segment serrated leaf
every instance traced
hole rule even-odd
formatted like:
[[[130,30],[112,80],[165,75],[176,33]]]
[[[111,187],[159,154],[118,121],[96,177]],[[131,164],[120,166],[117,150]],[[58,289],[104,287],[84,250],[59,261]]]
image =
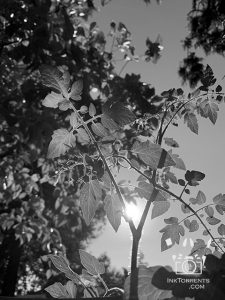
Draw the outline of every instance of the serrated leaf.
[[[153,169],[161,168],[175,165],[175,163],[167,151],[160,147],[161,146],[156,144],[149,142],[151,141],[147,141],[145,142],[135,142],[131,150],[130,151],[138,156],[145,164],[149,166]]]
[[[224,236],[225,234],[225,225],[223,224],[221,224],[217,229],[218,233],[222,236]]]
[[[162,266],[158,266],[150,267],[148,268],[144,266],[140,266],[135,272],[137,272],[138,284],[138,299],[143,300],[157,300],[168,299],[172,297],[172,291],[168,290],[163,290],[159,289],[152,283],[152,279],[155,273]],[[129,300],[130,298],[130,274],[126,279],[124,284],[125,300]],[[166,267],[169,272],[173,272],[171,267]]]
[[[84,128],[78,128],[77,131],[77,140],[81,145],[85,145],[89,143],[90,141],[89,135],[88,134]]]
[[[81,263],[86,270],[92,275],[97,275],[105,273],[105,268],[103,263],[99,262],[96,258],[85,251],[80,249],[79,250],[79,251]]]
[[[222,221],[214,217],[207,217],[206,219],[209,224],[211,225],[215,225],[219,223],[220,222]]]
[[[92,180],[89,182],[84,184],[81,189],[80,194],[80,200],[81,208],[83,215],[85,221],[88,226],[94,216],[99,203],[102,197],[102,190],[98,180]]]
[[[197,117],[192,113],[186,113],[184,116],[184,123],[187,123],[187,125],[190,129],[190,130],[196,134],[198,134],[198,124]]]
[[[175,148],[179,147],[179,144],[172,138],[166,138],[165,136],[164,140],[167,145]]]
[[[69,94],[69,98],[70,98],[75,101],[77,101],[81,100],[81,95],[83,88],[83,81],[81,80],[79,80],[74,82],[71,88],[71,90]]]
[[[214,78],[213,72],[210,66],[208,64],[206,68],[204,71],[204,73],[201,79],[201,83],[205,86],[209,86],[211,85]]]
[[[168,201],[154,201],[153,203],[153,207],[152,212],[151,219],[153,219],[163,214],[169,210],[170,206],[170,202]]]
[[[121,217],[123,212],[122,208],[122,204],[117,194],[114,194],[110,195],[106,195],[105,200],[105,209],[107,216],[108,219],[110,223],[116,232],[117,232],[118,229],[121,223]]]
[[[90,103],[89,108],[89,113],[90,117],[93,117],[96,113],[96,109],[93,103]]]
[[[206,100],[202,102],[201,101],[200,108],[200,112],[201,116],[205,117],[206,118],[208,117],[214,125],[216,123],[217,117],[217,111],[219,111],[219,109],[218,105],[214,102]]]
[[[210,217],[213,217],[214,213],[214,209],[212,207],[208,206],[206,208],[205,206],[205,210],[206,214]]]
[[[53,92],[52,92],[46,96],[44,100],[42,100],[42,105],[46,106],[44,107],[54,108],[58,108],[59,103],[61,103],[65,98],[64,99],[63,95]]]
[[[49,145],[48,150],[47,157],[50,158],[54,158],[64,154],[68,151],[70,147],[74,146],[75,144],[76,139],[72,132],[67,131],[69,130],[63,129],[58,129],[53,132],[52,139]]]
[[[225,194],[221,194],[221,193],[217,195],[213,198],[213,202],[218,205],[223,206],[225,206]]]
[[[57,282],[52,285],[51,285],[44,289],[54,298],[70,298],[70,296],[67,291],[65,286],[64,286],[59,282]]]
[[[163,233],[161,239],[161,251],[164,251],[172,247],[175,243],[179,244],[180,238],[180,236],[184,236],[184,228],[182,225],[176,224],[166,225],[162,230],[161,228],[160,232]]]
[[[129,124],[135,121],[136,119],[136,117],[132,111],[131,111],[125,106],[121,103],[110,100],[103,105],[102,109],[103,115],[106,115],[119,125],[121,127],[125,125]]]
[[[98,136],[103,137],[108,135],[109,134],[106,128],[104,127],[103,126],[101,123],[92,123],[91,126],[93,132]]]
[[[48,65],[42,65],[40,68],[40,72],[42,79],[42,83],[46,86],[52,89],[54,92],[62,94],[67,100],[68,98],[68,90],[69,86],[67,78],[63,76],[63,72],[60,71],[57,67],[53,67]]]

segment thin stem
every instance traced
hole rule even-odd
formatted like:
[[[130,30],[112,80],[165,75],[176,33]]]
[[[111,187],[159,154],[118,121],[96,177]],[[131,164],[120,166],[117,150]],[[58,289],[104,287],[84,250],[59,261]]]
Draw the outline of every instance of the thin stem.
[[[172,196],[177,199],[187,207],[188,207],[188,208],[198,219],[210,236],[215,243],[222,252],[224,253],[224,251],[221,247],[215,240],[213,236],[208,228],[205,224],[200,217],[192,207],[188,204],[181,198],[172,192],[157,184],[156,183],[156,188],[163,190],[165,192],[166,192]]]
[[[101,276],[99,274],[98,277],[99,281],[100,280],[103,285],[105,289],[105,294],[103,295],[106,295],[109,289],[108,288],[105,282]]]
[[[187,182],[184,187],[179,197],[181,198],[185,190],[188,185],[188,182]]]

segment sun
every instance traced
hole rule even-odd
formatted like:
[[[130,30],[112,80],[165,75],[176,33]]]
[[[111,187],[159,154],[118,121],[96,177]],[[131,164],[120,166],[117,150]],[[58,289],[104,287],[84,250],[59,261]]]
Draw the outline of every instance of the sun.
[[[131,202],[132,203],[126,203],[126,207],[125,211],[127,216],[134,221],[138,220],[139,216],[139,212],[138,208],[135,204]]]

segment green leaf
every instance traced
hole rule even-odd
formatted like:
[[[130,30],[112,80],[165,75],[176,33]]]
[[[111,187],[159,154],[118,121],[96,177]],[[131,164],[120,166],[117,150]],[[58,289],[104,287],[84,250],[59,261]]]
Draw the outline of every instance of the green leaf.
[[[69,116],[69,121],[71,126],[74,128],[78,127],[80,124],[80,122],[79,122],[77,114],[74,112]]]
[[[203,85],[208,87],[208,86],[212,85],[212,84],[214,77],[213,72],[210,66],[208,64],[206,68],[204,71],[204,73],[201,79],[201,82]]]
[[[92,130],[94,133],[95,134],[98,136],[103,137],[109,135],[109,134],[106,128],[104,127],[103,126],[101,123],[92,123],[91,126]]]
[[[52,92],[46,96],[44,100],[42,100],[42,105],[44,105],[46,107],[54,108],[58,108],[59,103],[61,103],[65,98],[64,99],[63,95],[53,92]]]
[[[217,195],[213,198],[213,202],[218,205],[223,206],[225,206],[225,194],[221,194],[221,193]]]
[[[104,113],[101,117],[101,121],[102,125],[110,130],[118,130],[119,128],[119,127],[116,122],[113,121],[110,117],[105,114]]]
[[[113,194],[109,195],[106,195],[105,200],[105,209],[107,216],[108,219],[110,223],[116,232],[117,232],[118,229],[121,223],[121,218],[123,210],[122,209],[122,204],[117,194]]]
[[[72,132],[67,131],[69,130],[63,129],[58,129],[53,132],[52,139],[49,145],[48,150],[47,157],[50,158],[54,158],[64,154],[70,149],[68,148],[75,146],[75,143],[76,139]]]
[[[185,181],[182,179],[178,179],[178,181],[179,185],[184,186],[185,186]]]
[[[206,219],[209,224],[211,225],[215,225],[219,223],[220,222],[222,221],[214,217],[207,217]]]
[[[219,109],[218,105],[214,102],[206,100],[202,102],[201,101],[200,108],[200,112],[201,116],[205,117],[206,118],[208,117],[214,125],[216,123],[217,117],[217,111],[219,111]]]
[[[71,281],[68,281],[65,286],[66,290],[69,295],[69,297],[75,299],[77,294],[77,288],[75,284]]]
[[[125,125],[129,124],[135,121],[136,120],[136,116],[125,106],[122,103],[113,101],[114,100],[109,100],[103,105],[102,109],[103,115],[105,115],[112,119],[117,124],[121,127]]]
[[[165,174],[166,179],[175,184],[179,183],[178,182],[178,181],[174,173],[170,171],[167,171]]]
[[[179,156],[178,154],[173,154],[171,150],[167,152],[169,153],[169,154],[172,158],[175,163],[174,167],[182,170],[186,170],[186,167],[183,161]]]
[[[85,221],[88,226],[94,216],[99,203],[102,197],[102,190],[98,180],[92,180],[89,182],[84,184],[81,189],[80,194],[80,200],[81,208],[83,215]]]
[[[164,140],[166,144],[167,145],[175,148],[179,147],[179,144],[172,138],[166,138],[165,136]]]
[[[139,183],[138,181],[138,187],[135,187],[135,190],[141,198],[144,198],[148,200],[148,202],[151,198],[152,192],[153,194],[154,189],[153,185],[144,181],[140,181]],[[162,193],[158,191],[155,201],[165,201],[166,199]]]
[[[186,227],[187,228],[188,228],[189,230],[190,226],[191,223],[189,219],[185,219],[187,220],[184,220],[184,224]]]
[[[154,275],[154,273],[162,266],[158,266],[150,267],[148,268],[144,266],[140,266],[135,272],[137,272],[138,282],[138,299],[143,300],[155,300],[170,299],[172,296],[172,291],[168,290],[163,290],[159,289],[154,285],[152,283],[152,279]],[[130,274],[126,279],[124,284],[125,300],[129,300],[130,298]],[[168,271],[172,272],[172,268],[167,266]]]
[[[85,145],[89,143],[90,141],[89,135],[88,134],[84,128],[79,128],[75,131],[77,131],[77,140],[81,145]]]
[[[90,103],[89,108],[89,113],[90,117],[93,117],[96,113],[96,109],[93,103]]]
[[[61,111],[65,111],[71,108],[71,104],[69,100],[65,100],[59,103],[59,108]]]
[[[52,89],[54,92],[62,94],[67,100],[68,98],[68,91],[69,85],[67,76],[62,76],[65,74],[56,67],[54,67],[46,65],[42,65],[40,68],[40,72],[42,79],[42,83],[46,86]]]
[[[201,191],[199,191],[196,198],[196,203],[200,205],[204,204],[206,202],[206,198],[205,194]]]
[[[190,130],[196,134],[198,134],[198,125],[197,116],[196,118],[195,114],[191,113],[186,113],[184,116],[184,123],[187,123],[187,125],[190,129]]]
[[[216,89],[214,90],[218,93],[222,91],[222,89],[221,85],[217,85]]]
[[[170,206],[170,202],[168,201],[154,201],[153,203],[153,207],[152,212],[151,219],[153,219],[163,214],[167,211],[169,210]]]
[[[204,254],[205,256],[205,251],[207,246],[204,240],[202,239],[196,239],[196,240],[192,249],[191,250],[191,255],[199,255],[197,256],[202,257]]]
[[[131,150],[130,151],[138,156],[145,164],[149,166],[153,169],[161,168],[175,165],[175,163],[171,157],[168,153],[168,152],[161,148],[160,145],[155,144],[149,141],[145,141],[147,142],[135,142]]]
[[[56,268],[60,271],[64,273],[66,273],[70,271],[72,269],[70,269],[68,260],[66,259],[67,258],[61,255],[56,255],[50,254],[46,256],[49,257]]]
[[[218,228],[217,230],[220,235],[223,236],[225,235],[225,225],[223,224],[221,224]]]
[[[180,238],[180,236],[184,236],[184,228],[182,225],[176,224],[171,224],[173,225],[168,225],[159,231],[162,233],[163,233],[161,239],[161,251],[164,251],[172,247],[175,243],[179,244]]]
[[[213,217],[214,213],[214,209],[212,207],[208,206],[206,208],[205,206],[205,210],[206,214],[210,217]]]
[[[70,296],[67,291],[66,287],[61,284],[60,282],[57,282],[52,285],[51,285],[44,289],[54,298],[70,298]]]
[[[83,81],[81,80],[79,80],[74,82],[71,88],[71,90],[69,94],[69,98],[70,98],[75,101],[80,101],[81,99],[81,95],[83,88]]]
[[[181,209],[183,213],[190,213],[191,212],[189,208],[183,203],[181,205]]]
[[[199,225],[197,221],[198,220],[192,220],[190,223],[189,228],[189,232],[194,232],[198,230],[199,229]]]
[[[178,218],[174,217],[169,217],[171,218],[164,219],[164,222],[167,224],[178,224]]]
[[[86,270],[92,275],[97,275],[105,273],[105,269],[104,264],[100,262],[93,256],[83,250],[79,249],[79,251],[81,263]]]
[[[204,179],[205,178],[205,174],[198,171],[193,171],[195,170],[189,171],[190,170],[186,171],[185,175],[185,179],[187,180],[189,185],[191,186],[195,186],[199,184],[198,181],[200,181]]]

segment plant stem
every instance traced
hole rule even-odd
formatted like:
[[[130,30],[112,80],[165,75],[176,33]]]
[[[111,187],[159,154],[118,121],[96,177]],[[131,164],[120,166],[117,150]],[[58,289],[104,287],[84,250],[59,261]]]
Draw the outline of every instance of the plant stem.
[[[105,282],[101,276],[99,274],[98,277],[99,281],[100,280],[103,285],[105,289],[105,294],[103,295],[107,294],[108,290],[108,288]]]

